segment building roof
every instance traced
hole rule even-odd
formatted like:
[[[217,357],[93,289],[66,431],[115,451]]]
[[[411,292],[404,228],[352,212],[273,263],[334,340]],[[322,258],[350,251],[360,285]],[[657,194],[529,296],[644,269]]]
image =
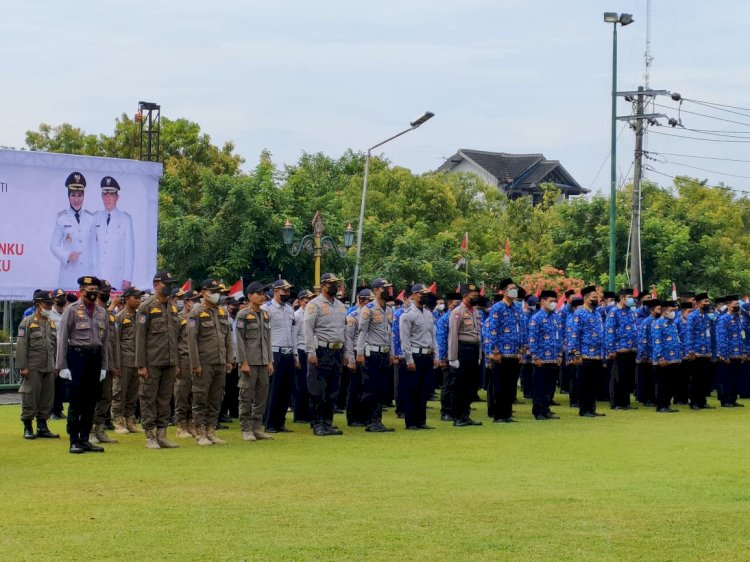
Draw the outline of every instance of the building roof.
[[[467,149],[459,149],[457,153],[449,158],[438,170],[449,172],[463,161],[467,161],[482,169],[497,180],[497,185],[506,192],[525,193],[539,192],[538,186],[543,183],[554,183],[567,195],[578,195],[587,193],[591,190],[583,188],[557,160],[547,160],[542,153],[524,154],[513,154],[501,152],[491,152]]]

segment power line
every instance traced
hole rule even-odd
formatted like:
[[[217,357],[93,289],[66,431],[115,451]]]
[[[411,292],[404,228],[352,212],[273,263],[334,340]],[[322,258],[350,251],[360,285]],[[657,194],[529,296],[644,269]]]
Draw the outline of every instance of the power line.
[[[708,188],[745,194],[750,194],[750,190],[744,190],[722,186],[711,185],[700,182],[696,182],[699,186]],[[674,180],[679,179],[679,177],[664,173],[657,170],[650,166],[648,166],[649,170],[654,173],[670,178]]]
[[[750,163],[750,160],[738,159],[716,157],[699,155],[680,154],[674,153],[658,152],[654,151],[650,151],[646,154],[653,154],[665,156],[670,156],[690,158],[703,159],[721,161],[733,162],[746,163]]]
[[[679,135],[651,130],[650,133],[660,135],[691,140],[697,140],[709,142],[732,143],[750,143],[750,139],[746,140],[733,140],[715,139],[709,138],[695,137],[684,135]]]
[[[691,111],[679,108],[678,111],[680,112],[703,117],[729,123],[741,125],[750,127],[750,123],[737,121],[714,116],[702,113],[696,112]],[[654,103],[654,106],[666,109],[670,109],[674,110],[674,108],[663,104]]]
[[[746,176],[734,174],[727,173],[714,170],[707,169],[686,164],[674,162],[666,159],[664,159],[663,162],[669,164],[680,166],[706,172],[722,175],[722,176],[738,178],[743,179],[750,179],[750,176]]]
[[[750,140],[750,137],[734,134],[729,134],[729,131],[725,132],[715,132],[708,130],[699,129],[695,129],[688,127],[682,127],[684,130],[696,133],[708,135],[727,138],[746,139]]]
[[[686,98],[682,98],[683,101],[691,102],[696,104],[726,112],[743,116],[750,117],[748,114],[737,111],[732,111],[732,109],[750,112],[750,108],[745,108],[723,104],[716,103],[697,100]],[[730,109],[724,109],[726,108],[732,108]]]
[[[598,178],[598,177],[606,163],[611,156],[611,148],[607,153],[600,167],[589,185],[589,187],[593,188],[594,184]],[[622,127],[617,137],[617,141],[628,126],[629,124],[625,122]]]

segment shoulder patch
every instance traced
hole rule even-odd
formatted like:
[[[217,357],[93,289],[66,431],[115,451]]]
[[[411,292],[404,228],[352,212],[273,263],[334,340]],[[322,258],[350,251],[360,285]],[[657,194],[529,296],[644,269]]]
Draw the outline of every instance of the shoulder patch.
[[[179,324],[183,326],[187,324],[187,320],[183,318]]]
[[[171,309],[173,313],[177,314],[178,312],[177,307],[173,305],[172,305]]]
[[[267,311],[265,310],[263,310],[262,313],[263,313],[263,317],[265,321],[269,321],[270,317]]]
[[[199,316],[202,318],[206,318],[212,316],[209,313],[204,311],[205,312],[200,312]]]
[[[130,319],[129,318],[125,318],[122,320],[122,324],[130,324],[132,323]]]
[[[195,318],[191,317],[188,322],[189,327],[194,328],[196,324],[196,322]]]
[[[28,326],[30,329],[37,328],[39,327],[38,323],[32,322],[30,322]]]
[[[306,306],[305,311],[307,314],[311,314],[315,312],[315,305],[311,302]]]
[[[237,328],[244,328],[245,324],[245,321],[241,319],[238,319],[237,322]]]
[[[154,307],[150,309],[149,313],[152,314],[161,314],[162,310],[156,307]]]
[[[115,318],[114,314],[110,313],[109,316],[110,322],[115,322]]]
[[[138,322],[141,324],[145,324],[146,322],[146,315],[144,314],[140,314],[138,318]]]
[[[18,337],[25,337],[25,333],[26,331],[24,327],[19,327],[18,332]]]
[[[224,307],[218,307],[218,315],[221,316],[225,316],[226,314],[226,313],[223,308]]]

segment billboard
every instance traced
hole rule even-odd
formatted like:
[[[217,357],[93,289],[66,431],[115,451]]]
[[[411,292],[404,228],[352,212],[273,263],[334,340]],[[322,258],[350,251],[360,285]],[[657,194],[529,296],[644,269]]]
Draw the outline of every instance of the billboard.
[[[156,269],[158,204],[158,183],[163,171],[160,163],[120,159],[0,149],[0,300],[30,300],[35,289],[76,289],[79,276],[94,275],[109,281],[116,292],[132,285],[148,289]]]

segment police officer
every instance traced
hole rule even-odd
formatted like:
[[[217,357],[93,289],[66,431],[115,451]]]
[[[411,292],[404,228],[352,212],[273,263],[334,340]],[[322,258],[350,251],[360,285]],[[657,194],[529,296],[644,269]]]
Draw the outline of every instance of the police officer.
[[[81,276],[90,273],[95,266],[93,225],[94,227],[94,215],[89,211],[83,209],[84,195],[86,184],[86,178],[79,172],[73,172],[66,178],[65,185],[67,187],[69,204],[68,208],[58,213],[51,241],[50,249],[60,263],[59,280],[58,284],[64,289],[73,289],[76,285],[76,280]]]
[[[105,378],[108,367],[108,358],[106,348],[109,335],[109,325],[106,310],[96,304],[101,281],[93,276],[83,276],[77,280],[82,297],[64,311],[58,330],[56,367],[59,371],[59,376],[70,381],[70,401],[67,420],[67,430],[70,440],[70,453],[77,454],[88,452],[104,452],[103,448],[90,443],[89,438],[96,403],[101,393],[101,383]]]
[[[343,431],[333,428],[333,409],[338,393],[343,363],[345,335],[344,337],[346,306],[336,298],[339,280],[334,274],[324,273],[321,277],[321,293],[307,305],[305,315],[305,341],[308,364],[308,387],[311,397],[314,436],[342,435]]]
[[[450,393],[451,415],[454,419],[453,425],[459,427],[482,425],[482,422],[472,420],[470,416],[471,403],[476,391],[476,383],[480,380],[482,333],[482,323],[478,307],[480,295],[478,286],[473,283],[466,283],[461,286],[461,303],[450,312],[447,357],[449,369],[446,375],[449,381],[446,386]]]
[[[655,391],[656,411],[660,413],[673,413],[679,411],[670,407],[676,379],[679,374],[679,369],[682,359],[682,350],[677,327],[675,321],[677,302],[669,299],[661,302],[662,315],[654,321],[651,331],[651,343],[652,363],[654,367]]]
[[[358,335],[356,341],[356,363],[362,372],[360,402],[365,421],[367,432],[389,432],[394,430],[385,426],[382,422],[382,409],[388,395],[389,379],[392,375],[392,362],[393,352],[391,344],[392,335],[393,311],[386,303],[388,291],[392,284],[383,278],[376,278],[372,284],[373,299],[361,308],[358,323]]]
[[[305,343],[305,333],[304,328],[305,310],[308,304],[315,294],[304,288],[298,295],[297,299],[300,307],[295,311],[295,319],[298,327],[297,348],[297,353],[299,365],[295,373],[295,380],[293,394],[294,423],[308,423],[311,421],[310,408],[310,395],[307,388],[307,355]]]
[[[550,411],[550,404],[562,359],[562,327],[560,323],[560,318],[556,311],[558,297],[556,292],[551,290],[542,290],[539,297],[540,310],[533,315],[529,322],[529,349],[533,366],[532,379],[532,397],[533,401],[532,412],[536,420],[560,419]]]
[[[610,405],[614,410],[635,409],[630,403],[630,396],[633,391],[635,380],[635,371],[638,337],[637,318],[633,309],[635,305],[634,292],[632,288],[625,288],[620,291],[618,303],[609,309],[605,322],[605,345],[607,357],[612,364],[610,383]]]
[[[405,418],[406,429],[413,430],[435,429],[426,423],[427,386],[433,371],[439,364],[434,318],[425,305],[430,295],[429,289],[423,284],[416,284],[411,287],[412,305],[402,316],[399,324],[400,340],[405,359],[405,370],[400,374],[398,391]]]
[[[516,304],[519,293],[518,287],[512,279],[506,278],[500,282],[499,289],[503,291],[503,299],[493,305],[485,322],[484,342],[485,356],[489,358],[491,367],[491,382],[488,394],[488,413],[496,423],[512,423],[512,407],[515,400],[517,383],[519,376],[524,344],[524,322],[522,311]]]
[[[98,275],[109,280],[118,291],[126,289],[131,286],[133,277],[134,257],[134,242],[132,218],[128,213],[118,209],[117,204],[119,197],[120,187],[116,179],[110,176],[104,176],[100,182],[104,210],[96,212],[94,216],[94,234],[96,245],[96,263],[98,270]]]
[[[245,290],[250,302],[249,307],[239,312],[237,319],[236,338],[238,360],[240,364],[239,397],[239,412],[243,440],[251,442],[261,439],[274,439],[264,431],[262,427],[269,389],[269,378],[274,372],[275,367],[272,346],[272,330],[270,314],[263,306],[265,299],[265,287],[257,281],[252,281]]]
[[[349,380],[342,382],[340,393],[344,392],[344,386],[346,386],[346,413],[347,425],[351,427],[365,427],[369,417],[366,413],[361,400],[362,396],[363,366],[356,361],[357,348],[356,350],[359,331],[359,322],[363,308],[375,298],[373,292],[367,288],[362,288],[358,293],[355,306],[348,311],[346,317],[345,339],[344,376]]]
[[[178,359],[177,342],[179,321],[177,307],[169,301],[176,292],[175,280],[169,271],[158,271],[153,279],[154,295],[144,300],[137,311],[136,340],[136,365],[141,379],[139,393],[142,424],[146,435],[146,447],[151,449],[180,447],[167,439],[167,430],[170,414],[170,404],[173,391]]]
[[[271,376],[264,422],[267,433],[292,432],[285,425],[286,413],[290,403],[296,367],[299,363],[297,355],[297,338],[298,328],[293,308],[289,303],[290,299],[290,290],[293,286],[284,279],[278,279],[272,285],[273,299],[262,306],[270,318],[271,332],[271,342],[273,353],[274,368]]]
[[[175,418],[177,425],[176,437],[181,438],[197,437],[192,414],[192,372],[190,366],[187,326],[188,316],[201,297],[201,293],[190,290],[180,293],[176,296],[183,300],[183,310],[178,313],[179,324],[178,335],[178,360],[179,374],[175,376],[174,395]]]
[[[745,340],[746,336],[739,312],[739,295],[726,295],[725,302],[727,307],[726,312],[719,317],[716,323],[716,342],[718,362],[716,370],[716,381],[718,398],[722,407],[741,407],[745,405],[737,402],[737,382],[740,375],[741,363],[748,360]]]
[[[458,293],[449,293],[445,295],[444,301],[447,305],[447,309],[436,322],[436,339],[438,347],[438,353],[440,364],[439,368],[442,372],[442,382],[440,399],[441,403],[441,421],[454,421],[452,399],[453,389],[449,386],[456,381],[451,379],[447,362],[450,314],[461,301],[461,295]]]
[[[706,292],[701,292],[695,296],[696,309],[689,314],[686,325],[686,349],[687,353],[686,360],[689,376],[689,396],[690,406],[692,410],[707,409],[712,409],[713,406],[708,405],[706,398],[710,391],[710,385],[713,378],[714,365],[712,361],[712,333],[713,325],[709,318],[711,307],[710,299]]]
[[[113,372],[116,365],[114,358],[115,326],[115,314],[108,309],[111,295],[111,284],[106,279],[102,279],[97,304],[107,311],[110,335],[106,349],[109,368],[102,384],[102,392],[95,409],[94,424],[90,438],[91,443],[117,443],[116,439],[110,438],[105,431],[107,422],[110,418],[111,412],[113,385]]]
[[[47,426],[47,420],[53,404],[54,392],[55,362],[57,327],[55,322],[50,319],[53,300],[52,294],[48,291],[36,290],[33,295],[35,310],[34,314],[23,319],[19,326],[15,357],[15,364],[22,378],[20,388],[22,412],[21,417],[24,427],[23,437],[27,439],[46,438],[59,438],[58,434],[52,433]],[[32,424],[35,417],[37,421],[37,432],[35,435]]]
[[[114,377],[112,381],[112,415],[114,419],[115,433],[122,434],[143,432],[137,426],[135,418],[135,409],[138,398],[139,380],[136,364],[136,314],[144,292],[132,286],[124,291],[123,296],[124,306],[115,317],[113,337],[114,343]]]
[[[596,412],[596,397],[597,381],[602,371],[602,364],[604,353],[604,329],[601,315],[597,311],[599,301],[595,286],[587,286],[580,291],[584,301],[583,306],[576,310],[568,327],[569,352],[572,358],[571,364],[578,365],[578,377],[577,381],[579,410],[579,415],[583,417],[591,417],[604,416],[605,414]]]
[[[228,315],[218,303],[221,296],[219,284],[215,279],[205,279],[201,285],[203,300],[189,313],[187,326],[190,363],[193,376],[192,386],[193,396],[193,416],[196,427],[198,445],[226,444],[225,440],[216,437],[215,432],[218,422],[218,417],[224,391],[226,375],[232,368],[231,358],[233,350],[231,330]]]

